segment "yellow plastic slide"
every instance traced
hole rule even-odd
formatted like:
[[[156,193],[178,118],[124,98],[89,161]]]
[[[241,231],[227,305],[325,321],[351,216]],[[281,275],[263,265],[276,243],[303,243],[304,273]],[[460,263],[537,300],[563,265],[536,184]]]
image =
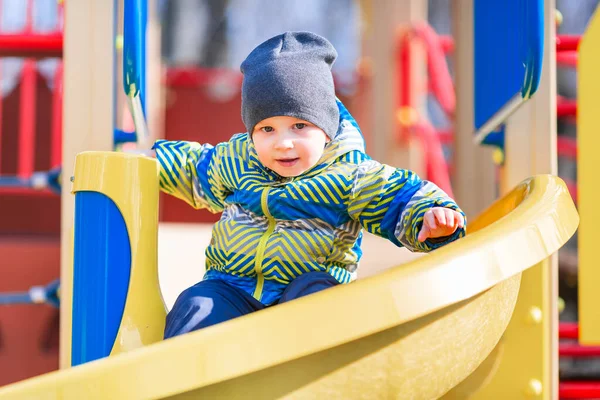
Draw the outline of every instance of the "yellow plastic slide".
[[[558,250],[576,230],[579,218],[564,183],[558,178],[544,175],[527,180],[469,224],[469,236],[414,261],[348,285],[344,285],[196,332],[76,367],[47,374],[0,389],[0,399],[155,399],[160,398],[205,399],[361,399],[384,398],[430,399],[442,396],[474,372],[492,352],[507,327],[518,296],[521,272],[543,260]]]

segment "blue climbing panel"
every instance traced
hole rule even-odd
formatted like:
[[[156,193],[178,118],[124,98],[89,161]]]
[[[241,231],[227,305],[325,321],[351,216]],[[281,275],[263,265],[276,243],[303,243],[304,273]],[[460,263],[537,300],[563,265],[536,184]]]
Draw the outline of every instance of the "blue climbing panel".
[[[477,141],[494,145],[500,135],[489,135],[497,129],[503,120],[534,94],[538,87],[541,75],[544,41],[544,0],[504,0],[500,1],[474,0],[474,120]]]
[[[131,247],[126,224],[116,204],[104,194],[90,191],[82,191],[75,194],[75,224],[73,271],[72,343],[71,362],[74,366],[109,356],[117,336],[126,302],[131,268]]]

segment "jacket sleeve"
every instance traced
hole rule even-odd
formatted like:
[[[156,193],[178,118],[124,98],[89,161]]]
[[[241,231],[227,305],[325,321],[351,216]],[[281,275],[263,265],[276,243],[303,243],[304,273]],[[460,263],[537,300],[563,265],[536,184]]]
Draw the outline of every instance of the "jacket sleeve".
[[[161,191],[183,200],[196,209],[204,208],[214,213],[222,212],[224,206],[224,202],[229,192],[226,188],[220,173],[221,147],[227,146],[227,142],[214,147],[208,144],[203,145],[195,142],[158,140],[153,146],[160,168],[160,187]]]
[[[433,183],[421,179],[412,171],[390,167],[369,159],[361,163],[355,171],[348,209],[351,218],[360,222],[367,231],[390,240],[398,246],[403,246],[414,252],[427,252],[451,242],[465,235],[466,231],[466,215],[450,197]],[[451,235],[445,238],[428,239],[422,243],[418,241],[417,236],[422,227],[424,214],[432,207],[446,207],[460,212],[465,219],[465,228],[459,229]]]

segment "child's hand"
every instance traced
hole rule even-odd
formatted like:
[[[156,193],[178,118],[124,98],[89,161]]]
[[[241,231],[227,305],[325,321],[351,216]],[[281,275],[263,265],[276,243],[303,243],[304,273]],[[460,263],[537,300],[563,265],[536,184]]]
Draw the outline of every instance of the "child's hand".
[[[423,242],[429,238],[438,238],[452,235],[457,229],[464,227],[464,217],[458,212],[449,208],[437,207],[433,207],[426,212],[424,216],[422,228],[418,235],[418,241]]]

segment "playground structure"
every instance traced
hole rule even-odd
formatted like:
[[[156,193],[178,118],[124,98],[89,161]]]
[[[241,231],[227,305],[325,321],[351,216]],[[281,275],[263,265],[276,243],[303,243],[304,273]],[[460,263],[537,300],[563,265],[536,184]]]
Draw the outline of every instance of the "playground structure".
[[[239,369],[233,370],[229,364],[223,366],[224,370],[215,370],[214,375],[203,370],[189,369],[196,372],[195,376],[185,376],[178,380],[174,377],[164,380],[169,382],[160,383],[158,377],[170,376],[164,368],[168,365],[167,360],[172,360],[172,365],[178,364],[183,365],[188,359],[191,366],[196,364],[200,356],[209,361],[219,358],[212,351],[221,355],[223,347],[219,343],[234,343],[225,339],[226,335],[246,327],[261,333],[259,326],[272,332],[273,323],[267,321],[278,321],[288,312],[273,309],[265,316],[254,316],[225,324],[217,329],[196,333],[189,337],[150,346],[125,355],[121,355],[66,371],[63,371],[12,386],[0,392],[10,398],[19,398],[26,395],[39,396],[45,395],[55,399],[59,393],[66,393],[73,398],[90,397],[90,390],[101,378],[106,391],[97,394],[106,397],[129,397],[133,398],[156,397],[165,397],[191,390],[195,390],[190,396],[215,393],[220,394],[242,395],[250,390],[268,397],[281,397],[285,395],[308,396],[323,390],[331,390],[332,386],[339,390],[348,389],[346,393],[338,392],[340,397],[347,398],[352,394],[360,393],[360,388],[352,386],[345,378],[345,373],[351,373],[355,380],[356,368],[367,371],[393,369],[404,372],[404,376],[412,376],[406,368],[406,360],[416,357],[410,350],[419,352],[423,358],[418,363],[414,374],[418,377],[424,364],[429,366],[432,359],[437,358],[436,354],[426,352],[427,348],[423,343],[445,343],[449,351],[461,348],[461,352],[452,353],[456,358],[447,360],[449,365],[461,365],[454,374],[444,374],[446,364],[440,363],[440,371],[430,373],[442,376],[439,386],[431,385],[430,378],[424,381],[403,379],[389,379],[380,388],[386,392],[380,393],[381,397],[392,390],[396,393],[416,393],[426,398],[437,397],[456,385],[472,372],[477,365],[482,364],[479,373],[487,367],[494,371],[492,383],[482,384],[482,375],[477,373],[447,395],[451,398],[457,398],[474,389],[482,388],[478,395],[482,398],[519,398],[514,394],[538,396],[545,398],[555,398],[552,393],[558,389],[554,380],[556,357],[552,350],[552,332],[556,330],[556,318],[552,317],[554,306],[551,299],[557,294],[552,292],[552,262],[542,262],[556,251],[573,232],[578,222],[564,186],[550,178],[537,175],[541,173],[553,173],[550,155],[547,170],[543,171],[539,164],[525,167],[521,164],[514,171],[510,169],[522,162],[519,157],[528,155],[526,150],[519,154],[510,150],[519,136],[511,138],[511,129],[515,129],[515,123],[511,127],[510,119],[505,130],[507,142],[507,151],[504,167],[502,191],[508,195],[497,202],[491,209],[469,225],[470,234],[460,245],[450,246],[423,259],[386,272],[357,283],[351,287],[321,295],[293,305],[297,308],[300,316],[296,326],[291,322],[278,333],[293,338],[302,337],[302,326],[308,326],[307,322],[302,320],[302,316],[315,315],[317,301],[330,301],[336,296],[346,303],[352,299],[363,298],[376,299],[382,302],[378,310],[382,310],[378,320],[371,325],[365,323],[364,327],[356,326],[357,321],[368,321],[366,309],[364,319],[357,318],[357,314],[353,312],[346,324],[340,324],[345,330],[343,334],[324,324],[322,335],[311,335],[330,339],[335,336],[337,341],[323,342],[316,341],[305,344],[307,348],[302,348],[298,342],[294,341],[293,352],[286,355],[283,351],[272,357],[267,355],[261,360],[240,359],[233,363]],[[454,282],[469,283],[463,292],[459,289],[459,284],[455,284],[449,296],[438,303],[427,303],[427,299],[420,299],[413,286],[409,286],[412,281],[411,272],[417,275],[424,274],[428,286],[443,276],[442,283],[447,286],[451,276]],[[364,349],[364,353],[354,354],[355,358],[370,355],[372,359],[386,360],[385,367],[380,364],[368,364],[368,356],[365,365],[354,363],[352,358],[339,360],[333,355],[338,350],[347,350],[353,346],[343,344],[360,337],[366,337],[360,343],[359,349]],[[271,373],[276,377],[285,376],[295,370],[307,371],[329,359],[333,360],[327,368],[319,370],[325,376],[300,376],[296,379],[286,380],[279,378],[282,382],[280,386],[267,387],[262,382],[272,381]],[[110,195],[92,179],[84,178],[82,187],[79,177],[86,174],[75,170],[74,192],[89,190],[106,194],[115,201],[114,194]],[[443,329],[444,322],[455,326],[456,318],[463,317],[466,322],[468,316],[472,318],[460,335],[445,337],[435,336],[450,329]],[[535,110],[551,109],[548,105],[537,101],[539,97],[534,97],[518,111],[516,117],[521,119],[519,123],[523,125],[523,117]],[[487,320],[478,319],[474,310],[485,310],[494,309],[493,315],[502,315],[509,319],[512,313],[513,318],[507,330],[508,319],[499,318],[492,324]],[[486,330],[485,343],[479,343],[479,347],[472,345],[474,338],[468,335],[474,325],[483,326]],[[552,91],[549,86],[553,78],[551,73],[549,77],[542,77],[541,88],[536,96],[546,95],[551,99]],[[91,14],[100,10],[110,16],[110,11],[101,6],[80,4],[76,6],[80,12],[87,10]],[[472,282],[465,278],[477,273],[496,271],[498,267],[501,271],[490,280],[472,278]],[[523,173],[536,177],[515,189],[516,182],[510,182]],[[518,364],[529,373],[517,381],[510,374]],[[529,231],[516,228],[529,226],[531,230],[540,232],[540,236],[535,238],[529,236],[519,237],[518,232]],[[496,259],[497,263],[493,263],[494,257],[477,258],[478,255],[508,254],[515,255],[514,259]],[[70,306],[70,294],[67,287],[62,292],[63,308],[68,310]],[[501,233],[512,232],[518,240],[500,243]],[[471,274],[460,275],[466,260],[473,256],[472,263],[465,263],[477,269],[471,270]],[[549,50],[550,55],[545,54],[544,68],[552,66],[553,51]],[[420,325],[435,321],[436,330],[418,329]],[[71,326],[62,326],[61,340],[65,340],[65,332],[71,338]],[[101,117],[89,115],[85,125],[92,129],[92,119],[102,122]],[[109,51],[110,47],[94,34],[95,44],[102,44],[105,52]],[[128,302],[142,294],[132,288],[132,292],[127,296]],[[127,375],[143,369],[148,364],[148,375]],[[394,326],[392,338],[378,332]],[[389,296],[382,295],[381,287],[376,285],[384,283],[388,288]],[[363,381],[357,379],[356,384],[366,385],[373,377],[365,376]],[[77,163],[95,163],[88,160],[89,154],[84,154]],[[552,5],[546,4],[546,21],[550,20]],[[519,244],[526,244],[522,254],[513,250]],[[145,289],[143,293],[158,293],[156,286]],[[525,271],[519,288],[516,282],[520,271]],[[549,133],[542,126],[534,130],[540,135]],[[209,340],[222,340],[209,349],[207,342]],[[130,163],[143,163],[139,157],[131,157]],[[553,29],[547,23],[546,34],[552,36]],[[100,99],[86,99],[87,104],[96,104]],[[419,295],[431,295],[440,291],[438,286],[437,291],[425,292]],[[393,347],[381,349],[381,345],[394,343]],[[552,139],[544,138],[544,143],[552,146]],[[91,149],[89,143],[81,143],[85,150]],[[484,243],[493,245],[487,254]],[[568,396],[568,390],[561,390],[561,396]],[[532,354],[531,359],[525,360],[523,354]],[[146,190],[151,184],[139,187],[140,191]],[[541,136],[531,141],[539,145]],[[493,350],[504,332],[501,344]],[[404,354],[407,358],[397,359],[397,354]],[[468,358],[472,360],[470,366],[463,362]],[[532,250],[539,247],[544,250],[538,253]],[[328,320],[329,316],[322,314],[322,321]],[[63,366],[71,365],[63,357]],[[529,154],[533,154],[537,148],[532,146]],[[118,207],[124,215],[126,206]],[[68,190],[70,184],[63,184],[63,189]],[[334,383],[344,381],[347,387]],[[540,225],[540,221],[545,221],[550,225]],[[69,140],[66,126],[65,141]],[[588,342],[593,343],[595,339],[592,335]],[[415,340],[420,346],[416,346],[409,339]],[[146,384],[149,382],[157,382],[156,386]],[[132,268],[132,282],[136,279]],[[399,318],[396,312],[391,310],[401,310]],[[160,320],[160,312],[153,321]],[[189,349],[197,349],[197,353],[191,353]],[[551,112],[547,119],[551,121],[553,117]],[[129,234],[133,235],[134,230],[128,229]],[[160,325],[155,325],[156,330],[160,331]],[[240,349],[236,345],[232,345],[232,349]],[[314,356],[298,357],[315,353]],[[207,388],[202,388],[209,383],[213,384]],[[135,226],[140,221],[131,221]],[[394,360],[399,365],[390,365]],[[92,57],[91,50],[85,51]],[[63,199],[72,197],[64,194]],[[263,338],[269,338],[265,331]],[[406,303],[406,307],[396,308]],[[482,362],[490,354],[488,361]],[[269,388],[273,392],[263,392]],[[521,223],[508,223],[515,220]],[[67,271],[66,279],[68,283],[69,276]],[[447,275],[442,274],[445,267]],[[270,364],[277,367],[267,368]],[[106,57],[108,53],[99,53]],[[150,217],[145,217],[144,221],[148,221]],[[65,286],[65,274],[62,281]],[[348,333],[355,336],[343,336]],[[112,343],[109,337],[109,349]],[[71,158],[76,154],[71,151]],[[253,367],[252,361],[258,362]],[[498,364],[500,369],[495,373]],[[83,29],[83,21],[79,26]],[[551,106],[553,101],[547,100]],[[333,369],[340,373],[332,373]],[[518,301],[515,305],[511,300]],[[68,39],[65,43],[68,49]],[[555,201],[549,201],[553,196]],[[67,342],[68,348],[73,348]],[[225,382],[235,376],[235,379]],[[73,46],[82,44],[72,43]]]

